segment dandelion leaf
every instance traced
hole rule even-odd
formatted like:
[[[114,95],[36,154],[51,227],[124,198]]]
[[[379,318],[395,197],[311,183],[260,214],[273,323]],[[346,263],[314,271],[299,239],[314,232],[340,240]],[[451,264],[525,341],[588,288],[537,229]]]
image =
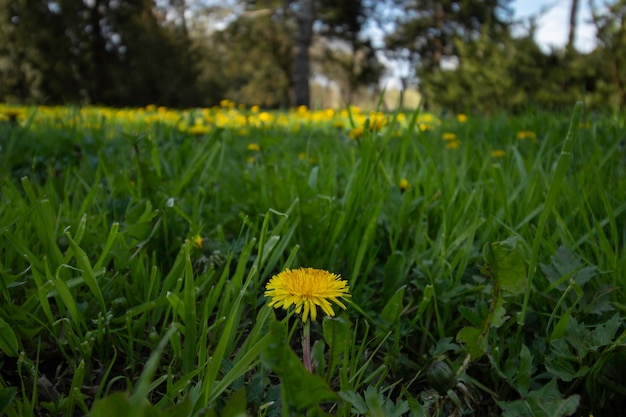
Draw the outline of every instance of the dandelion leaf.
[[[323,333],[324,339],[336,355],[346,351],[352,338],[351,323],[345,316],[331,317],[325,316],[323,322]]]
[[[505,240],[500,242],[491,242],[484,246],[483,251],[483,257],[493,276],[499,288],[510,295],[518,295],[524,293],[527,283],[527,267],[521,249],[521,240],[516,237],[510,237]]]
[[[0,388],[0,415],[4,415],[4,413],[9,407],[15,398],[17,394],[17,387],[9,387],[7,388]]]
[[[486,353],[487,343],[487,339],[480,336],[481,332],[479,328],[468,326],[463,328],[458,332],[457,337],[457,341],[463,345],[465,349],[470,355],[471,359],[473,360],[477,359],[482,356]]]
[[[577,395],[573,395],[564,399],[557,386],[556,381],[553,379],[542,388],[530,392],[525,400],[520,400],[508,402],[498,402],[498,404],[503,410],[502,417],[562,417],[569,416],[576,412],[581,398]]]
[[[307,371],[299,358],[290,347],[287,337],[287,330],[284,324],[276,321],[270,324],[271,337],[261,356],[262,364],[277,374],[281,382],[283,405],[298,413],[315,409],[322,403],[335,402],[339,400],[338,395],[330,389],[324,380],[320,377]]]

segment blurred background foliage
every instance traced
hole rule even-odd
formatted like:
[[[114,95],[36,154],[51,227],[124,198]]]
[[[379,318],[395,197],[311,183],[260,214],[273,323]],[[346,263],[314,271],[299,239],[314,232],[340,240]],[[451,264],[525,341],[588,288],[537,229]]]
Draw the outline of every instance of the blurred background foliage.
[[[543,51],[534,39],[536,16],[520,21],[514,18],[511,0],[465,0],[461,1],[367,0],[233,0],[217,2],[209,0],[0,0],[0,102],[31,104],[93,104],[113,106],[140,106],[152,104],[181,108],[215,105],[225,98],[241,104],[277,108],[305,105],[312,107],[375,106],[386,77],[392,75],[401,82],[392,102],[383,102],[387,108],[415,106],[415,101],[406,101],[407,93],[418,90],[425,105],[432,109],[485,113],[501,109],[520,111],[532,106],[556,109],[582,99],[588,107],[619,109],[626,103],[626,0],[605,0],[601,5],[589,0],[598,46],[588,54],[577,51],[573,45],[580,0],[571,0],[570,39],[564,48]],[[393,74],[388,62],[394,62],[407,70]]]

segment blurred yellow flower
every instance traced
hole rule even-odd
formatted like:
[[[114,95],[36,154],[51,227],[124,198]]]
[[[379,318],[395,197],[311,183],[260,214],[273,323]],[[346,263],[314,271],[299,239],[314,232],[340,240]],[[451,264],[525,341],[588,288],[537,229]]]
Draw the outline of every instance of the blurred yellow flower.
[[[358,139],[362,137],[364,129],[363,126],[359,126],[350,130],[350,131],[348,134],[348,136],[352,139]]]
[[[433,130],[433,126],[429,124],[424,123],[420,123],[419,126],[420,131],[425,132],[423,131]]]
[[[0,109],[0,114],[1,114],[11,121],[16,121],[19,119],[24,119],[26,114],[26,110],[21,108],[16,108],[6,107],[8,108],[4,108]]]
[[[345,127],[345,123],[341,120],[337,120],[333,123],[333,127],[339,130],[343,129]]]
[[[235,107],[235,103],[230,100],[226,99],[224,99],[220,101],[220,107],[225,108],[233,108]]]
[[[468,118],[465,114],[462,113],[457,115],[457,121],[461,123],[463,123],[467,122]]]
[[[263,112],[258,115],[258,120],[262,122],[271,122],[275,119],[274,118],[270,113],[266,112]]]
[[[315,321],[317,317],[317,305],[329,316],[335,316],[331,305],[331,301],[346,310],[346,306],[339,300],[351,297],[348,284],[337,275],[324,270],[309,268],[300,268],[292,270],[288,269],[272,277],[266,285],[265,296],[270,298],[269,306],[276,308],[280,307],[287,309],[293,304],[297,314],[302,313],[302,321],[306,322],[310,314],[311,320]]]
[[[247,150],[252,151],[256,151],[256,152],[260,151],[260,145],[256,143],[251,143],[247,145]]]
[[[200,124],[195,124],[187,129],[187,132],[191,134],[196,136],[200,136],[205,134],[209,132],[211,129],[211,127]]]
[[[403,178],[399,181],[398,185],[401,191],[404,192],[406,189],[410,187],[410,185],[407,179]]]
[[[496,150],[492,150],[490,154],[492,158],[500,158],[505,156],[506,154],[505,150],[497,149]]]
[[[446,141],[446,148],[449,149],[458,149],[460,146],[460,141],[456,140]]]
[[[383,127],[387,125],[388,122],[386,117],[383,113],[377,112],[379,113],[371,113],[370,115],[369,120],[369,130],[372,131],[380,131]]]
[[[517,138],[520,140],[530,139],[534,141],[535,139],[536,141],[536,133],[532,131],[519,131],[517,134]]]
[[[198,234],[194,236],[193,241],[194,245],[198,248],[202,248],[203,246],[203,238]]]
[[[442,134],[442,138],[447,141],[452,141],[456,140],[457,136],[455,133],[449,132],[445,132]]]

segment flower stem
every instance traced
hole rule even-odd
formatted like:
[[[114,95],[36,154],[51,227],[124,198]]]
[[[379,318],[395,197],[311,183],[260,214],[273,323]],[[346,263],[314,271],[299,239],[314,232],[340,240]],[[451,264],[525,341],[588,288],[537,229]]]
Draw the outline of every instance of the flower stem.
[[[313,372],[311,359],[310,326],[310,320],[307,319],[304,323],[303,332],[302,342],[303,352],[303,363],[305,367],[309,372]]]

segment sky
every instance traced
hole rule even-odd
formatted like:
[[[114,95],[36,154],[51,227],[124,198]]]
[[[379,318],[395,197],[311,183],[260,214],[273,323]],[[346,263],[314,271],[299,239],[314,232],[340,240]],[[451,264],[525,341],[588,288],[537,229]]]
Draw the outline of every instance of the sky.
[[[549,51],[551,47],[555,47],[562,48],[566,44],[568,35],[571,0],[517,0],[512,2],[512,6],[515,12],[515,18],[524,18],[536,15],[543,9],[546,11],[537,20],[538,27],[535,39],[544,50]],[[575,40],[575,48],[582,52],[590,52],[595,46],[595,28],[591,22],[591,15],[588,2],[583,0],[579,1],[578,24]]]

